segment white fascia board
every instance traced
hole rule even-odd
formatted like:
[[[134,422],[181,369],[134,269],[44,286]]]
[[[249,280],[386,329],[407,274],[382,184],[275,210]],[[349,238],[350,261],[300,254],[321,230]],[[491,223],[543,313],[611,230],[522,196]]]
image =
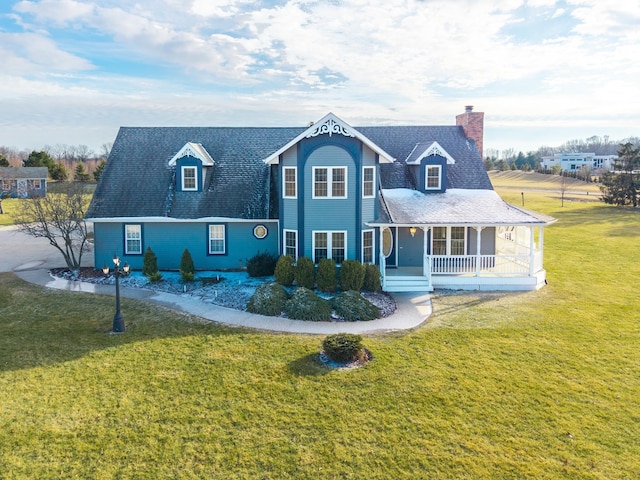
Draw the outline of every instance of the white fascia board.
[[[117,217],[95,218],[86,218],[85,221],[95,223],[278,223],[279,219],[242,219],[223,217],[206,217],[198,218],[182,219],[167,217],[152,217]]]
[[[168,164],[170,166],[175,166],[176,162],[181,158],[185,156],[192,156],[199,159],[202,162],[203,166],[213,166],[214,162],[212,158],[203,146],[199,143],[187,142],[170,160]]]
[[[303,139],[325,134],[331,135],[338,134],[358,139],[372,150],[379,155],[380,163],[394,163],[394,158],[373,142],[338,117],[330,112],[319,121],[315,123],[281,148],[262,161],[266,164],[279,164],[279,156],[294,146]]]
[[[447,160],[447,164],[455,164],[455,160],[437,141],[433,141],[430,146],[425,149],[425,151],[414,160],[406,163],[409,165],[419,165],[422,159],[428,156],[435,155],[439,155],[443,157]]]

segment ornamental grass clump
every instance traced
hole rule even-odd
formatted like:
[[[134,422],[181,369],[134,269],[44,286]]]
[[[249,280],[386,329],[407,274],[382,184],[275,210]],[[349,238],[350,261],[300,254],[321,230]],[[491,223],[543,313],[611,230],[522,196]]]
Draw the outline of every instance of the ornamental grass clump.
[[[299,286],[285,303],[284,311],[290,319],[294,319],[312,321],[329,321],[331,318],[331,305],[329,301],[320,297],[310,290]]]
[[[335,292],[337,285],[337,279],[336,264],[333,259],[323,258],[325,259],[320,260],[316,276],[316,281],[317,287],[321,292],[330,293]]]
[[[362,358],[365,353],[362,343],[362,337],[356,334],[342,333],[326,336],[322,344],[324,353],[329,360],[338,363],[349,363]]]
[[[277,258],[269,253],[267,252],[260,252],[248,260],[246,266],[248,275],[251,277],[264,277],[273,275],[276,266]]]
[[[288,298],[288,294],[284,287],[277,283],[272,282],[270,283],[264,283],[258,286],[254,294],[250,299],[246,306],[247,312],[269,316],[279,316],[283,311]]]
[[[301,287],[309,289],[313,289],[315,284],[314,273],[314,265],[312,260],[307,257],[300,257],[297,262],[294,272],[295,281],[298,287]]]
[[[162,278],[162,274],[159,272],[157,264],[157,257],[149,245],[144,254],[143,258],[143,262],[142,273],[148,278],[150,282],[159,282]]]
[[[180,270],[181,277],[184,282],[192,282],[195,277],[195,267],[189,250],[186,247],[181,257]]]
[[[346,321],[369,321],[380,317],[380,309],[364,298],[357,291],[349,290],[351,291],[342,292],[334,297],[331,302],[333,308],[338,316],[342,318]]]
[[[359,261],[353,260],[346,260],[342,262],[340,270],[340,286],[343,291],[353,290],[359,292],[363,285],[365,276],[365,267]]]
[[[283,255],[277,260],[276,264],[274,274],[275,281],[281,285],[288,287],[293,285],[295,268],[294,263],[294,258],[289,255]]]

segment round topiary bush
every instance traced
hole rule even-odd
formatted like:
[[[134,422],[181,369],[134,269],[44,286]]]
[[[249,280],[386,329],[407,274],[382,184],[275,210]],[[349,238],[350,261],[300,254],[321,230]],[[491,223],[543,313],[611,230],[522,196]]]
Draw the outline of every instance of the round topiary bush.
[[[325,259],[320,260],[316,276],[316,281],[317,287],[321,292],[330,293],[335,292],[337,285],[337,279],[336,264],[333,259],[323,258]]]
[[[277,260],[274,256],[267,252],[260,252],[248,260],[246,266],[248,275],[251,277],[264,277],[274,275]]]
[[[281,285],[286,286],[292,286],[294,279],[294,273],[295,269],[294,264],[294,258],[288,255],[283,255],[277,260],[274,273],[275,281]]]
[[[381,291],[381,277],[379,267],[373,264],[367,264],[365,268],[365,276],[363,285],[363,289],[369,291],[376,292]]]
[[[280,284],[271,282],[259,285],[247,304],[246,308],[248,312],[253,313],[270,316],[280,316],[284,308],[288,297],[288,293]]]
[[[380,317],[380,309],[361,296],[359,292],[352,291],[341,292],[332,299],[332,306],[338,316],[347,321],[369,321]]]
[[[362,344],[362,337],[356,334],[342,333],[326,336],[322,344],[323,350],[328,359],[337,363],[348,363],[360,359],[364,354],[364,348]]]
[[[349,290],[360,291],[363,285],[365,276],[365,267],[359,262],[355,260],[346,260],[342,262],[340,270],[340,283],[341,289],[345,291]]]
[[[313,289],[315,281],[314,280],[314,265],[312,260],[307,257],[299,257],[294,272],[295,281],[298,287],[301,287],[309,289]]]
[[[294,292],[289,299],[285,302],[284,310],[289,318],[294,319],[312,321],[329,321],[331,318],[331,305],[329,301],[320,297],[310,290],[303,287],[299,287]]]

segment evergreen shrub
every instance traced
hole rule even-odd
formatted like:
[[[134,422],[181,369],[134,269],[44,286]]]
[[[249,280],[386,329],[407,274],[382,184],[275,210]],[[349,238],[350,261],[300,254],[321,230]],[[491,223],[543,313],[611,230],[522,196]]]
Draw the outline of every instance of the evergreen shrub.
[[[381,277],[379,267],[373,264],[367,264],[365,267],[365,276],[363,285],[363,289],[369,291],[376,292],[381,291]]]
[[[285,303],[284,311],[290,319],[294,319],[312,321],[329,321],[331,318],[331,305],[329,301],[320,297],[310,290],[299,286]]]
[[[283,311],[288,297],[288,293],[281,284],[270,282],[272,283],[264,283],[258,286],[254,294],[250,299],[246,307],[248,312],[270,316],[279,316]]]
[[[195,276],[195,267],[189,250],[186,247],[181,257],[180,270],[181,277],[184,282],[190,282],[194,280]]]
[[[317,289],[326,293],[331,293],[335,291],[337,287],[337,279],[336,264],[333,259],[324,258],[319,263],[316,277]]]
[[[302,287],[312,290],[314,287],[314,265],[312,260],[306,257],[299,257],[294,270],[294,275],[295,281],[298,287]]]
[[[293,257],[287,255],[283,255],[277,260],[274,273],[275,281],[281,285],[286,286],[292,286],[294,279],[294,272],[295,270]]]
[[[152,282],[156,282],[162,279],[162,274],[159,272],[157,264],[157,257],[149,245],[144,254],[143,258],[143,262],[142,273]]]
[[[359,292],[351,290],[342,292],[337,295],[332,299],[331,304],[337,315],[348,321],[369,321],[380,317],[380,309],[361,296]]]
[[[339,363],[347,363],[358,359],[363,355],[364,351],[362,343],[362,337],[356,334],[342,333],[326,336],[322,344],[323,350],[326,356],[332,361]]]
[[[260,252],[248,260],[246,266],[248,275],[251,277],[264,277],[273,275],[275,270],[277,259],[276,257],[267,252]]]
[[[354,260],[346,260],[342,262],[340,270],[340,285],[342,290],[345,291],[351,290],[360,291],[363,285],[365,276],[365,266],[358,261]]]

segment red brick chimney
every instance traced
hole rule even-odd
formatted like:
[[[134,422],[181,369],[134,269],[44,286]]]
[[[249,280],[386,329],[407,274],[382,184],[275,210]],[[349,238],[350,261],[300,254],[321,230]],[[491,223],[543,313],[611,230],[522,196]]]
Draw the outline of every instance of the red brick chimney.
[[[482,159],[483,157],[483,138],[484,112],[473,112],[473,106],[465,106],[465,113],[456,116],[456,126],[462,126],[465,134],[469,138],[475,141],[477,149]]]

